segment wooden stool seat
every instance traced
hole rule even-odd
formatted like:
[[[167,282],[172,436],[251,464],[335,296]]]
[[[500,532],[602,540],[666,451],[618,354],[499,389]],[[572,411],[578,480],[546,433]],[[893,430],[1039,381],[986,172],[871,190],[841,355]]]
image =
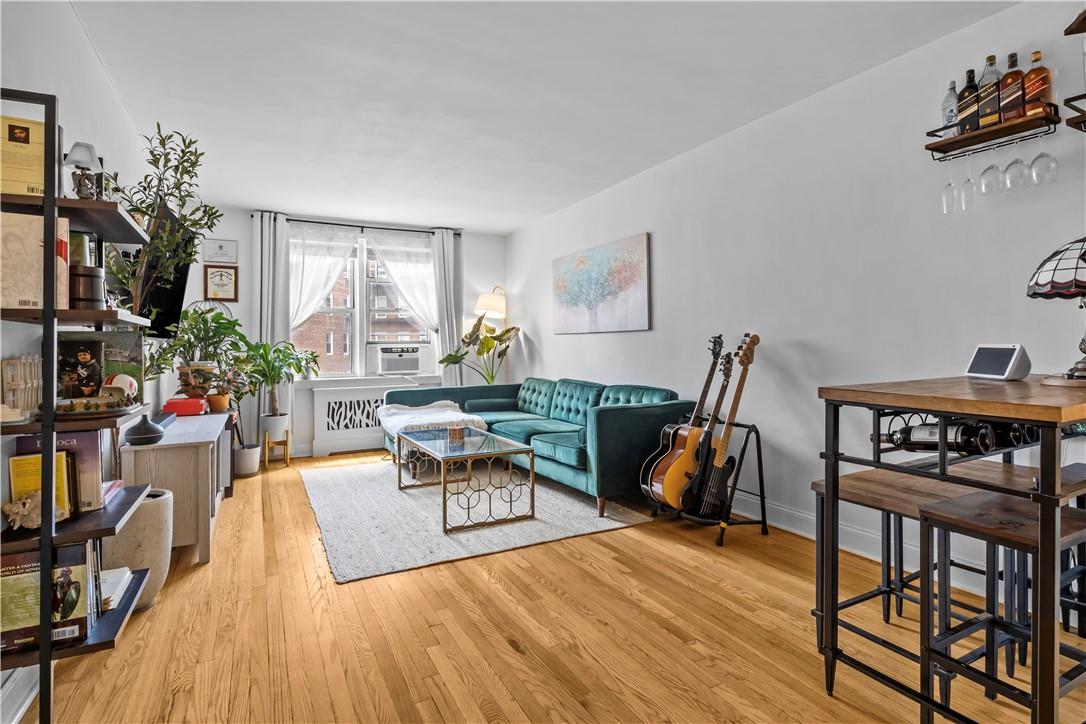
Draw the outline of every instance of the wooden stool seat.
[[[843,501],[918,520],[921,506],[929,505],[970,495],[975,492],[975,488],[887,470],[869,469],[839,476],[839,498]],[[952,466],[952,471],[958,475],[1022,490],[1032,489],[1037,468],[984,461],[971,461]],[[825,495],[825,482],[817,479],[810,486],[817,495]]]
[[[1021,550],[1032,551],[1037,545],[1039,533],[1039,507],[1030,500],[1000,493],[981,491],[950,499],[928,503],[920,507],[920,514],[936,526],[943,527],[1001,545]],[[1067,548],[1086,541],[1086,509],[1063,507],[1061,513],[1061,529],[1060,548]]]

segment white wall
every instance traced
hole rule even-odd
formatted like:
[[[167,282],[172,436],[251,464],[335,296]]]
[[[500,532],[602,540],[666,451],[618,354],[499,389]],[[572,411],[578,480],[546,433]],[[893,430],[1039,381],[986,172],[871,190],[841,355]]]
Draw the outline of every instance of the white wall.
[[[950,177],[958,183],[993,162],[1004,165],[1018,154],[1028,163],[1041,147],[1037,141],[946,164],[935,163],[923,149],[925,131],[936,126],[947,81],[981,65],[986,54],[1043,50],[1060,98],[1083,92],[1082,40],[1061,35],[1081,4],[1045,5],[1030,3],[1015,7],[777,112],[514,233],[509,247],[508,287],[526,338],[514,361],[516,378],[535,375],[670,386],[691,399],[698,394],[707,368],[706,338],[721,330],[733,347],[746,329],[762,335],[741,408],[741,419],[757,423],[764,433],[771,516],[775,523],[809,534],[813,531],[811,480],[822,477],[823,409],[816,392],[821,385],[961,374],[977,342],[1024,342],[1038,371],[1059,371],[1074,361],[1084,318],[1074,304],[1026,299],[1025,284],[1034,267],[1058,245],[1082,236],[1086,214],[1085,135],[1064,127],[1043,145],[1062,165],[1057,185],[983,199],[975,212],[944,217],[940,209],[940,190]],[[652,332],[562,336],[552,334],[551,260],[564,254],[646,231],[651,233]],[[873,551],[878,518],[851,510],[845,516],[844,544]],[[843,444],[866,444],[867,416],[844,413]]]

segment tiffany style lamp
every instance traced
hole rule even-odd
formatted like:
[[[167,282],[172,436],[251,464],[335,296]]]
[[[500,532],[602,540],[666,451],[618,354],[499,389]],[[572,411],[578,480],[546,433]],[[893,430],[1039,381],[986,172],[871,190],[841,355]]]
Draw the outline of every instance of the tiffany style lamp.
[[[1045,259],[1038,267],[1030,278],[1027,293],[1028,297],[1046,299],[1078,299],[1081,307],[1086,308],[1082,298],[1086,295],[1086,236],[1063,245]],[[1054,375],[1043,379],[1044,384],[1079,386],[1086,387],[1086,356],[1084,356],[1062,375]],[[1086,333],[1079,344],[1079,350],[1086,355]]]

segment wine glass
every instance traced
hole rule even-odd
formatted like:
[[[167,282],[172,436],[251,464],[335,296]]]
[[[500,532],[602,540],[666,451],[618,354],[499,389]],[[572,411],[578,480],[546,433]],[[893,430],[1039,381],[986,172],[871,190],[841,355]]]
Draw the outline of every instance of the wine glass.
[[[1021,158],[1016,158],[1008,164],[1003,173],[1003,185],[1006,190],[1011,191],[1018,190],[1026,187],[1029,180],[1029,169]]]
[[[1052,156],[1042,150],[1033,160],[1030,165],[1030,176],[1034,184],[1040,185],[1046,183],[1052,183],[1057,180],[1059,167],[1057,160]]]
[[[948,181],[948,183],[944,186],[941,194],[942,210],[945,215],[952,214],[958,203],[958,189],[954,185],[952,181]]]
[[[979,187],[981,195],[988,195],[996,192],[1000,189],[1002,177],[1002,170],[994,163],[987,166],[982,172],[980,178]]]
[[[969,211],[975,206],[976,200],[976,183],[972,180],[971,175],[961,185],[958,196],[959,204],[959,208],[963,213]]]

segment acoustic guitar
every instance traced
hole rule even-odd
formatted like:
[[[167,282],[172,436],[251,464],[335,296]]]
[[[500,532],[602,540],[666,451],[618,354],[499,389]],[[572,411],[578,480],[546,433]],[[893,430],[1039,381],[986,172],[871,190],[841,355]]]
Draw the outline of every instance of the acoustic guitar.
[[[665,426],[661,431],[659,447],[643,464],[639,478],[643,493],[650,499],[659,503],[666,503],[662,496],[662,484],[653,485],[654,476],[663,475],[684,450],[688,440],[688,430],[701,428],[704,423],[704,409],[715,372],[723,350],[723,336],[718,334],[710,338],[708,350],[711,354],[711,361],[702,390],[695,408],[689,418]]]
[[[728,416],[721,436],[715,445],[715,455],[705,454],[701,465],[682,494],[680,500],[680,509],[691,516],[705,520],[719,520],[722,528],[726,525],[728,492],[728,484],[735,467],[735,457],[726,455],[749,369],[754,359],[754,351],[760,340],[758,335],[747,332],[737,350],[736,357],[742,369],[733,396]]]
[[[733,355],[729,353],[723,356],[720,364],[722,379],[714,407],[705,427],[688,427],[677,431],[675,444],[672,454],[662,459],[651,480],[652,490],[658,495],[660,501],[676,510],[680,510],[682,493],[689,485],[692,478],[705,461],[711,457],[714,440],[714,433],[719,417],[721,407],[730,383]]]

